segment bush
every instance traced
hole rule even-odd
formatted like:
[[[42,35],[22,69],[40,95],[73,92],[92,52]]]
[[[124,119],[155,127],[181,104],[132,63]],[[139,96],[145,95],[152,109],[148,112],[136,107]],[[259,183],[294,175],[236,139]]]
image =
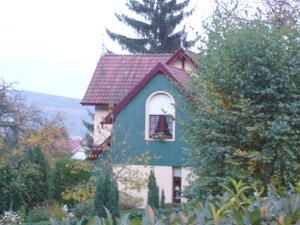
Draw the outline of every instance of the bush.
[[[5,211],[3,215],[0,218],[0,224],[3,225],[14,225],[21,224],[23,220],[22,219],[20,215],[16,212],[12,211]]]
[[[29,211],[27,216],[26,218],[26,222],[38,222],[45,221],[49,220],[50,216],[50,212],[44,207],[34,207],[33,209]]]
[[[102,174],[99,177],[97,183],[95,198],[94,200],[95,212],[99,217],[103,217],[107,215],[106,214],[105,208],[106,208],[111,212],[113,216],[118,216],[119,214],[119,199],[118,186],[116,181],[114,180],[109,172],[104,170]]]
[[[88,201],[88,202],[76,204],[71,210],[71,211],[75,216],[78,219],[82,218],[84,216],[88,216],[86,217],[92,216],[94,210],[94,206],[92,201]]]
[[[72,160],[73,159],[64,158],[63,159],[59,159],[55,162],[55,166],[53,174],[51,181],[51,193],[52,199],[56,200],[57,202],[62,203],[74,204],[75,200],[71,198],[70,200],[65,200],[62,195],[65,191],[67,194],[70,190],[82,185],[83,183],[87,183],[91,175],[91,171],[89,167],[84,162]]]
[[[49,196],[49,166],[47,160],[45,156],[39,147],[38,147],[31,149],[27,149],[25,152],[23,161],[25,164],[32,163],[35,165],[42,175],[42,176],[37,184],[36,182],[34,193],[35,198],[35,202],[38,203],[48,200]]]
[[[171,204],[167,209],[171,211],[167,213],[158,213],[150,207],[146,207],[142,220],[142,224],[152,225],[159,224],[163,225],[172,224],[179,224],[183,225],[194,224],[215,224],[221,225],[226,224],[231,225],[235,224],[238,225],[251,224],[255,225],[266,224],[286,224],[284,225],[300,224],[300,194],[298,191],[298,187],[292,188],[287,192],[281,195],[278,194],[278,190],[272,186],[269,186],[267,197],[264,193],[264,188],[261,189],[254,185],[247,185],[240,181],[229,179],[227,186],[223,185],[220,185],[223,191],[220,195],[214,196],[209,196],[204,203],[192,204],[184,205],[176,209]],[[127,214],[124,214],[117,224],[130,224],[129,219],[133,219],[137,224],[141,224],[138,218]]]
[[[147,201],[148,205],[154,208],[159,208],[159,189],[156,183],[156,179],[153,171],[151,169],[150,175],[149,173],[148,184],[148,197]]]
[[[9,160],[0,162],[0,213],[9,210],[13,210],[17,211],[22,206],[30,207],[35,205],[41,202],[47,198],[47,190],[44,189],[46,186],[43,174],[42,174],[37,164],[29,162],[21,164],[15,167],[11,161]]]
[[[135,209],[140,207],[143,203],[143,199],[139,197],[135,197],[128,194],[124,192],[120,192],[119,194],[120,204],[120,209],[123,210]]]

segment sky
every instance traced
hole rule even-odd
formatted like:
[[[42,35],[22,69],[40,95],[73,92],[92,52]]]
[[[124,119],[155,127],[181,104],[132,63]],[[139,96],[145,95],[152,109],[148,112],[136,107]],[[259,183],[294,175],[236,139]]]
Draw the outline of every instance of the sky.
[[[129,32],[127,27],[119,23],[114,16],[115,12],[124,12],[125,0],[16,0],[0,0],[0,78],[9,83],[13,82],[16,89],[38,92],[81,99],[84,94],[103,49],[103,44],[117,53],[124,53],[119,47],[109,39],[105,33],[106,28],[119,32]],[[191,0],[191,4],[196,8],[194,15],[189,20],[188,25],[193,27],[197,30],[201,25],[201,21],[208,16],[212,8],[212,0]]]

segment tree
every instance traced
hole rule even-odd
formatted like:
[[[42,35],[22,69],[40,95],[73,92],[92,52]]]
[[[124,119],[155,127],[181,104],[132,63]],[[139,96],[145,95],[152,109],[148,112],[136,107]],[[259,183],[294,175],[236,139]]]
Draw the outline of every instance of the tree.
[[[2,151],[6,151],[15,149],[19,147],[20,137],[28,132],[29,128],[35,128],[39,126],[41,122],[41,116],[38,110],[34,107],[29,107],[25,105],[23,100],[19,92],[14,89],[12,84],[8,84],[3,81],[0,84],[0,147]]]
[[[141,1],[133,0],[129,0],[126,5],[130,10],[142,18],[141,20],[122,14],[116,14],[117,19],[132,28],[138,37],[130,37],[107,30],[107,33],[111,39],[116,41],[125,49],[133,53],[167,53],[174,52],[181,47],[181,41],[184,47],[188,48],[194,45],[196,41],[187,41],[187,35],[184,28],[178,31],[175,31],[177,27],[181,24],[185,17],[190,15],[193,11],[185,11],[189,4],[190,0],[186,0],[179,2],[176,0],[165,1],[167,0],[145,0]]]
[[[160,208],[165,208],[165,194],[163,189],[162,188],[161,195],[160,204]]]
[[[30,162],[23,163],[15,165],[12,158],[0,162],[0,193],[1,191],[0,200],[0,213],[11,210],[15,211],[19,210],[21,206],[30,207],[34,206],[43,202],[48,198],[47,192],[44,188],[46,187],[45,179],[38,165],[34,163]]]
[[[153,171],[151,169],[150,175],[149,173],[148,184],[148,195],[147,204],[153,208],[159,208],[159,189],[156,183],[156,179]]]
[[[19,143],[30,148],[35,147],[39,147],[45,154],[53,157],[69,155],[70,151],[68,144],[69,136],[67,129],[63,123],[63,119],[59,113],[52,118],[48,119],[47,117],[43,119],[40,126],[34,129],[28,129],[27,134],[22,136]]]
[[[189,95],[192,102],[188,107],[192,119],[186,127],[186,139],[189,144],[188,159],[194,173],[199,177],[190,189],[193,194],[204,197],[210,193],[215,194],[220,191],[218,183],[225,182],[227,176],[266,186],[269,183],[281,187],[296,183],[300,178],[300,105],[299,58],[300,54],[299,29],[295,24],[268,24],[256,17],[254,21],[238,20],[219,14],[213,18],[213,23],[209,28],[206,46],[199,58],[201,65],[201,70],[193,82]]]
[[[118,216],[119,214],[119,195],[117,182],[112,178],[110,172],[109,174],[108,170],[104,170],[102,174],[99,177],[97,182],[95,198],[94,200],[95,212],[99,217],[106,217],[105,207],[106,208],[107,208],[113,216]]]
[[[265,8],[264,12],[268,22],[279,27],[283,25],[285,25],[289,26],[289,25],[297,23],[298,20],[299,22],[300,10],[300,5],[299,1],[295,0],[262,0],[263,4]]]
[[[94,126],[93,122],[88,122],[90,121],[84,120],[82,120],[83,124],[85,127],[87,131],[86,132],[84,138],[85,141],[85,145],[91,149],[94,144],[94,136],[93,138],[94,132]],[[94,121],[94,113],[90,111],[88,111],[88,114],[91,120],[92,121]]]
[[[49,169],[50,169],[46,158],[43,153],[39,147],[34,148],[26,150],[24,155],[23,162],[25,165],[30,164],[32,164],[36,166],[37,170],[41,173],[41,177],[39,181],[35,184],[33,192],[33,194],[36,203],[44,201],[49,199],[49,195],[50,191],[49,186]]]
[[[17,150],[16,152],[19,154],[29,148],[39,147],[45,153],[54,155],[68,152],[67,146],[68,134],[61,117],[59,113],[52,119],[43,118],[41,111],[32,105],[26,105],[24,100],[22,97],[22,93],[14,89],[12,84],[8,84],[3,81],[0,84],[0,148],[3,154],[1,154],[2,158],[6,154],[14,154],[13,150]]]
[[[55,167],[51,179],[51,198],[56,201],[60,203],[74,203],[74,198],[69,198],[65,199],[64,196],[75,190],[75,189],[84,185],[88,182],[91,176],[91,170],[88,164],[77,160],[73,160],[68,158],[62,158],[55,161]]]

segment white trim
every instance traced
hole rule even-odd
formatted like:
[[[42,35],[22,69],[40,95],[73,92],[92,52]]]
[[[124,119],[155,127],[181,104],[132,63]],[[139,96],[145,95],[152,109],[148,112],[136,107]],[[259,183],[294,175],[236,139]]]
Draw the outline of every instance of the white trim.
[[[173,127],[172,139],[167,139],[163,141],[175,141],[175,120],[176,110],[175,105],[175,101],[172,95],[167,92],[163,91],[157,91],[155,92],[154,92],[147,98],[145,106],[145,140],[150,141],[160,141],[160,140],[149,138],[149,102],[152,97],[159,94],[163,94],[169,96],[171,99],[172,103],[174,106],[174,115],[172,115],[174,118],[173,125],[172,129]]]

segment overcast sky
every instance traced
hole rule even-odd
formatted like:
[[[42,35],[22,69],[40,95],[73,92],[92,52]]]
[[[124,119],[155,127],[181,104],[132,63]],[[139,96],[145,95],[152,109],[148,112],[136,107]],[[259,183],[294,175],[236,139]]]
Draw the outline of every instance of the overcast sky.
[[[124,8],[125,0],[10,0],[0,0],[0,77],[7,82],[18,82],[14,86],[18,89],[47,93],[69,97],[78,98],[82,98],[87,87],[102,51],[102,42],[115,51],[120,51],[117,45],[113,45],[105,35],[105,27],[118,31],[126,31],[126,27],[118,23],[114,16],[114,12],[119,12]],[[196,6],[196,10],[189,23],[197,29],[200,27],[201,19],[206,17],[211,11],[212,6],[211,4],[212,0],[191,0],[192,4]]]

